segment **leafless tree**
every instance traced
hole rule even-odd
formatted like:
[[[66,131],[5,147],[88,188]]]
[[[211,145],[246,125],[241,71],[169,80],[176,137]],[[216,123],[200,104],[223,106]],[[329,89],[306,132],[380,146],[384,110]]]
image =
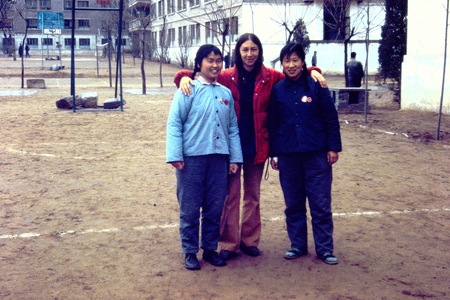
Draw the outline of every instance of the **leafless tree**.
[[[134,36],[134,50],[133,52],[135,57],[137,53],[140,53],[141,61],[141,68],[142,90],[142,94],[146,94],[146,82],[145,63],[146,57],[151,58],[149,51],[146,48],[151,49],[151,39],[147,42],[148,35],[151,33],[149,29],[151,26],[151,18],[152,14],[157,12],[152,12],[150,2],[143,6],[136,7],[131,10],[131,13],[133,17],[133,20],[130,24],[137,33]]]
[[[176,60],[182,68],[186,68],[188,67],[190,50],[192,47],[192,45],[190,37],[188,35],[182,39],[183,41],[179,46],[179,51],[176,55]]]
[[[194,24],[205,27],[207,37],[221,46],[222,54],[227,49],[231,54],[231,49],[232,37],[237,34],[238,27],[236,15],[238,11],[242,6],[242,2],[238,3],[234,6],[229,6],[227,7],[223,5],[222,1],[215,1],[205,4],[204,12],[206,16],[200,20],[193,18],[187,14],[178,12],[179,15],[185,19],[190,21]],[[196,38],[191,32],[190,34],[191,39]],[[190,46],[189,44],[185,44],[184,47]]]
[[[332,39],[336,42],[344,42],[344,65],[346,85],[347,85],[347,68],[346,68],[348,53],[348,44],[353,37],[359,34],[363,34],[367,35],[369,31],[383,24],[373,24],[370,19],[367,21],[367,11],[363,9],[358,10],[357,14],[350,15],[349,13],[351,5],[354,0],[324,0],[323,13],[323,19],[326,30],[325,34],[329,34],[328,38]],[[372,0],[371,5],[382,5],[385,3],[381,0],[377,0],[379,1]]]
[[[16,13],[15,10],[15,1],[9,0],[0,0],[0,28],[2,32],[4,39],[4,43],[2,46],[2,51],[6,54],[13,56],[13,59],[16,60],[15,45],[14,39],[13,22]]]
[[[163,78],[162,74],[163,64],[166,63],[170,63],[169,58],[169,53],[170,39],[167,28],[167,18],[164,14],[163,20],[163,24],[160,32],[159,33],[159,46],[157,50],[156,51],[159,61],[159,71],[160,83],[160,87],[163,87]]]

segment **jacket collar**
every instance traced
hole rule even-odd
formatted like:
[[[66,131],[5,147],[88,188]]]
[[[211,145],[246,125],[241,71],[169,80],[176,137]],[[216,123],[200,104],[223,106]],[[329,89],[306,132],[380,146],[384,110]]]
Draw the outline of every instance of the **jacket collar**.
[[[256,81],[257,81],[261,80],[259,79],[268,80],[270,76],[269,72],[265,66],[263,64],[260,69],[259,73],[256,76]],[[237,82],[238,78],[238,70],[236,66],[234,66],[231,71],[230,76],[232,79],[232,80]]]

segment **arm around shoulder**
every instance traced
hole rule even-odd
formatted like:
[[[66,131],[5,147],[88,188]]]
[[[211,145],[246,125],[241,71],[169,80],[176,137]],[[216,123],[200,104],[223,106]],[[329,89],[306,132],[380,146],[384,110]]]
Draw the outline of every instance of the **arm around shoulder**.
[[[174,77],[174,82],[178,89],[180,86],[180,82],[183,77],[187,77],[191,78],[193,72],[189,70],[181,70],[177,72]]]

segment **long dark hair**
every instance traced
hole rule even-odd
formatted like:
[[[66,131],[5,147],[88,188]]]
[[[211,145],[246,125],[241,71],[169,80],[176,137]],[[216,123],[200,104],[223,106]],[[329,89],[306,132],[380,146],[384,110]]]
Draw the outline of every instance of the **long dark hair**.
[[[299,80],[306,80],[309,75],[306,64],[305,59],[306,54],[302,45],[297,43],[288,43],[281,49],[280,54],[280,63],[282,63],[285,56],[289,56],[294,53],[303,61],[302,71]]]
[[[197,52],[196,55],[194,62],[194,70],[191,78],[194,79],[196,74],[196,73],[200,71],[201,67],[202,60],[206,57],[212,52],[217,55],[220,55],[223,60],[223,58],[222,54],[219,48],[211,44],[205,44],[200,47]]]
[[[243,43],[250,40],[251,41],[257,45],[259,49],[259,55],[257,60],[255,63],[255,72],[258,73],[263,63],[263,50],[262,45],[260,40],[255,34],[249,33],[243,33],[238,39],[235,47],[234,54],[234,58],[236,67],[240,70],[244,69],[242,57],[240,53],[240,49]]]

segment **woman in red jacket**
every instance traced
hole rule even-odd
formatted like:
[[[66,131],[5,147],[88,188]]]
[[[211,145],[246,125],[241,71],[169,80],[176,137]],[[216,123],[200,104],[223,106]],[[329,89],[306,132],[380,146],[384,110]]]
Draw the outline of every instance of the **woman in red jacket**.
[[[269,138],[267,126],[268,120],[268,106],[272,86],[284,78],[284,74],[273,69],[267,68],[263,65],[263,50],[261,42],[255,34],[245,33],[239,37],[236,44],[234,56],[234,67],[222,71],[217,79],[219,83],[229,88],[233,95],[237,117],[239,122],[239,130],[244,161],[236,173],[229,175],[228,192],[223,211],[221,221],[220,241],[221,249],[220,256],[225,260],[230,260],[238,255],[239,249],[244,253],[250,256],[257,256],[261,253],[258,247],[261,233],[260,200],[260,187],[265,163],[269,153]],[[174,81],[186,95],[190,94],[191,72],[182,70],[175,75]],[[240,221],[241,179],[241,170],[243,170],[243,181],[244,187],[242,219]],[[325,79],[320,75],[318,67],[310,69],[311,75],[325,85]]]

